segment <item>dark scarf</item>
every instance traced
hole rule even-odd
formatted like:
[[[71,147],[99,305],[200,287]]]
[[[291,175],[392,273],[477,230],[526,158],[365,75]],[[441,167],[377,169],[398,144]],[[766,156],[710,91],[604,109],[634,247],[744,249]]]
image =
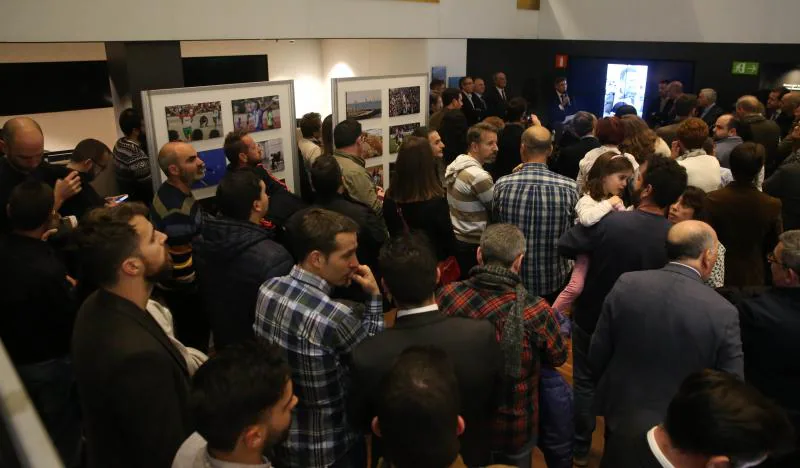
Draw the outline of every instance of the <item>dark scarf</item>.
[[[500,345],[504,354],[505,370],[510,377],[519,378],[521,374],[521,365],[523,348],[524,328],[524,312],[528,295],[522,283],[519,275],[506,268],[495,266],[476,266],[470,272],[471,276],[469,282],[480,288],[487,288],[504,292],[513,290],[516,295],[516,299],[506,318],[504,326]]]

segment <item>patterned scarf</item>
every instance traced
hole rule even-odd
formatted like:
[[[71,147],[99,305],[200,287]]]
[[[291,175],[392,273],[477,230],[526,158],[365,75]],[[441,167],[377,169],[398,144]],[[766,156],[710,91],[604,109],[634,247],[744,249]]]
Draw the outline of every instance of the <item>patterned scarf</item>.
[[[522,283],[519,275],[506,268],[495,266],[476,266],[470,272],[471,276],[470,281],[476,286],[483,288],[497,289],[503,292],[514,289],[516,300],[506,318],[504,326],[500,345],[504,355],[505,367],[506,374],[514,378],[519,378],[521,374],[521,365],[523,348],[524,328],[524,312],[527,302],[528,294]]]

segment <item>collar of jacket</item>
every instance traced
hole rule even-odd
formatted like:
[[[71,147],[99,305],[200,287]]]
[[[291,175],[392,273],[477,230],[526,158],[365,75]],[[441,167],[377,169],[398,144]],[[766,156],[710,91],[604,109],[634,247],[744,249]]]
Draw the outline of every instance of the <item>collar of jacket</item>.
[[[367,167],[366,166],[365,160],[358,157],[349,153],[342,152],[338,150],[334,151],[334,156],[341,157],[350,160],[355,163],[363,167]]]
[[[766,119],[763,115],[759,114],[751,114],[744,116],[741,120],[747,123],[752,123],[759,122],[767,120]]]

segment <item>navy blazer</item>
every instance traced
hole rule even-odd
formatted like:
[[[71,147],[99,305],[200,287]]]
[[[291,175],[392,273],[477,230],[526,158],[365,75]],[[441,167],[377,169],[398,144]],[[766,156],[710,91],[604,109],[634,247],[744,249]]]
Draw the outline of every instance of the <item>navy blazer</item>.
[[[663,269],[625,273],[621,276],[607,297],[591,342],[588,358],[595,379],[598,383],[596,402],[611,429],[628,419],[649,415],[650,421],[644,421],[652,426],[662,421],[669,403],[684,379],[691,373],[709,368],[732,373],[743,378],[744,363],[738,313],[735,307],[703,283],[698,272],[684,265],[669,262]]]

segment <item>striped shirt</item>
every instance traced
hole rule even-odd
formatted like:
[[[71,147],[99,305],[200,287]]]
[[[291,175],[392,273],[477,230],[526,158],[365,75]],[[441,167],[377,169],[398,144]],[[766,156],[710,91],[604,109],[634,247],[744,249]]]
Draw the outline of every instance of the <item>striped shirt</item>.
[[[127,138],[123,137],[118,140],[114,146],[113,151],[116,177],[121,180],[144,182],[149,181],[151,177],[149,158],[138,143]]]
[[[463,242],[474,244],[478,244],[488,222],[492,208],[494,184],[491,175],[482,167],[481,163],[471,156],[463,154],[455,159],[447,168],[445,174],[445,184],[451,219],[456,239]]]
[[[522,266],[521,273],[525,287],[531,294],[542,296],[552,293],[563,287],[567,282],[572,265],[570,261],[560,256],[557,251],[559,238],[574,225],[574,209],[578,200],[576,182],[571,179],[552,172],[543,163],[526,163],[519,172],[500,178],[495,186],[494,195],[494,219],[500,222],[513,224],[520,228],[526,239],[527,247]]]
[[[290,468],[327,467],[342,459],[361,438],[359,432],[350,426],[346,412],[346,390],[349,386],[351,353],[356,346],[365,339],[383,330],[382,297],[373,295],[368,301],[363,316],[359,319],[350,308],[329,298],[333,287],[323,279],[295,265],[288,275],[268,280],[259,289],[253,329],[256,335],[283,348],[292,371],[292,380],[298,403],[292,414],[292,422],[287,440],[276,447],[275,456],[280,466]]]
[[[173,265],[173,273],[172,280],[160,283],[163,289],[192,289],[196,283],[195,271],[192,254],[192,240],[199,231],[201,222],[201,211],[200,206],[190,193],[186,194],[176,187],[169,183],[162,184],[154,198],[150,215],[155,228],[169,236],[166,241]]]

